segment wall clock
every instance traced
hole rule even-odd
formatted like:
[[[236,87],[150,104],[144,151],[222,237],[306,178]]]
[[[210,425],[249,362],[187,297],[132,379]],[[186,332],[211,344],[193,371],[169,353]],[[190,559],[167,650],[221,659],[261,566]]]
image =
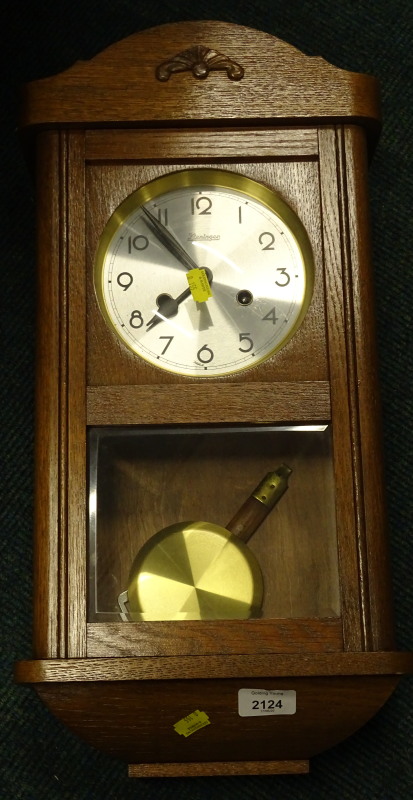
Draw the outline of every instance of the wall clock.
[[[382,487],[366,184],[367,164],[379,132],[378,91],[374,78],[345,72],[300,52],[270,35],[220,22],[185,22],[141,32],[57,76],[27,85],[21,125],[36,155],[39,281],[35,545],[34,660],[16,665],[17,680],[32,684],[54,713],[89,742],[128,763],[130,776],[157,776],[307,772],[310,757],[351,735],[381,707],[413,660],[394,646]]]

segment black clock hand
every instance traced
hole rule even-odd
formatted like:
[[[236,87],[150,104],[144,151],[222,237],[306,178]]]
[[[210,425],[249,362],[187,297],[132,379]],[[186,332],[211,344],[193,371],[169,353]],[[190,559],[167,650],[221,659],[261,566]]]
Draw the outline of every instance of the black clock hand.
[[[181,303],[191,295],[191,291],[189,287],[181,293],[176,299],[167,294],[161,294],[157,299],[158,311],[147,324],[147,331],[151,330],[154,326],[162,321],[164,317],[169,319],[177,314],[179,305]]]
[[[175,238],[157,218],[142,205],[142,210],[144,214],[144,221],[157,238],[177,259],[186,269],[196,269],[199,267],[196,263]]]

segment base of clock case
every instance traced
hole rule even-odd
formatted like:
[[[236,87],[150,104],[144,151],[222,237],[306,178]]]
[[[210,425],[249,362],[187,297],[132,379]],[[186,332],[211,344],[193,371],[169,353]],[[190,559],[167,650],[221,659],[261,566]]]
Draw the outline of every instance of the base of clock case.
[[[226,776],[257,775],[305,774],[310,771],[309,760],[297,760],[293,761],[283,760],[268,761],[222,762],[223,761],[209,762],[137,764],[128,765],[128,777],[140,778],[159,777],[165,778],[182,777],[203,777]]]
[[[177,666],[174,662],[169,673],[168,662],[180,659],[144,659],[143,671],[139,659],[79,659],[20,662],[16,667],[16,678],[19,682],[32,683],[47,706],[70,729],[93,746],[133,766],[133,774],[142,776],[220,774],[254,774],[276,762],[303,762],[337,744],[358,730],[381,708],[396,686],[402,673],[413,671],[413,655],[405,653],[382,652],[378,653],[344,653],[289,657],[274,654],[257,663],[255,669],[241,657],[239,668],[220,668],[220,660],[202,659],[202,671],[184,669],[177,675]],[[296,692],[296,712],[283,715],[240,716],[238,712],[238,693],[240,689],[265,691]],[[186,736],[177,733],[176,724],[196,711],[206,713],[209,723]],[[204,772],[198,772],[197,764],[203,765]],[[157,660],[164,662],[161,672]]]

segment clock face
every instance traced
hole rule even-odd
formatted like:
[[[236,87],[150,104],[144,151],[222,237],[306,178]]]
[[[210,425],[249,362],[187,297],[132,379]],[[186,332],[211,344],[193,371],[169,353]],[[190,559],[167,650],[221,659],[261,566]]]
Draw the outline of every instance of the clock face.
[[[125,199],[110,218],[100,240],[95,265],[95,286],[100,308],[109,326],[130,350],[152,364],[167,371],[193,377],[211,377],[232,374],[252,367],[269,357],[286,344],[302,322],[311,297],[313,282],[312,253],[305,230],[295,213],[269,188],[241,175],[216,169],[192,169],[173,173],[150,182]]]

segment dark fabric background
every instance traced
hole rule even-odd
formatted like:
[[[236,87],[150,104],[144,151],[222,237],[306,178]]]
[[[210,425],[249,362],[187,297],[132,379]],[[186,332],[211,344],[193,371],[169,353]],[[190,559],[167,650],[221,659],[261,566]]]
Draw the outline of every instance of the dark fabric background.
[[[302,798],[406,800],[413,796],[413,680],[405,679],[385,707],[367,726],[348,741],[313,760],[310,776],[189,779],[129,781],[125,766],[90,749],[54,720],[30,689],[12,685],[12,662],[31,656],[31,580],[34,317],[34,205],[31,179],[16,136],[18,87],[22,82],[59,72],[79,59],[86,59],[120,38],[157,24],[188,19],[220,19],[247,25],[277,35],[309,54],[320,55],[340,67],[375,74],[382,84],[384,129],[371,169],[371,198],[378,325],[378,339],[383,397],[386,473],[398,640],[400,648],[413,649],[412,422],[412,329],[413,273],[411,261],[413,227],[412,210],[412,154],[413,94],[412,90],[413,0],[346,0],[305,2],[274,0],[242,0],[228,4],[215,0],[192,2],[117,0],[42,0],[7,0],[2,6],[1,45],[2,75],[0,284],[2,337],[1,449],[2,453],[1,604],[1,725],[0,798],[30,799],[77,798],[185,798]]]

